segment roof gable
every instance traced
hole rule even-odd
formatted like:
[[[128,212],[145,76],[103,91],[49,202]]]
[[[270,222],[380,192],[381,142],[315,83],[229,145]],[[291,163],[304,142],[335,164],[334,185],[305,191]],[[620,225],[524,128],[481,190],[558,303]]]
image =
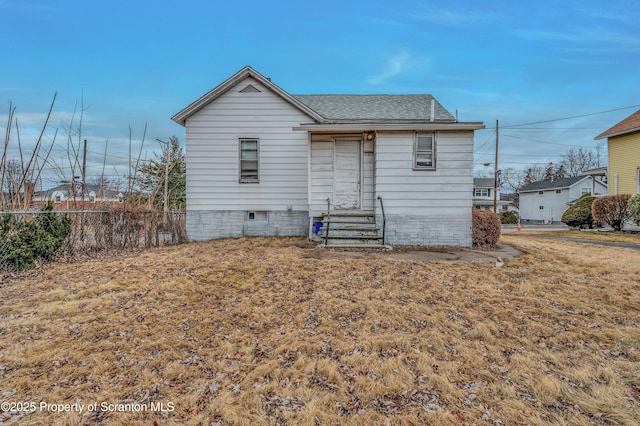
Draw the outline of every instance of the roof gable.
[[[393,125],[409,126],[414,125],[466,125],[471,130],[485,127],[480,123],[459,123],[431,94],[399,95],[378,94],[374,95],[291,95],[276,85],[249,66],[247,66],[173,116],[172,120],[184,126],[187,119],[233,88],[242,84],[245,79],[252,78],[310,117],[312,121],[306,124],[325,126],[351,124],[373,124],[386,126]],[[248,83],[239,92],[253,92],[260,90]]]
[[[626,134],[640,131],[640,109],[634,113],[607,130],[602,133],[595,138],[596,140],[601,139],[608,137],[618,136]]]
[[[263,85],[294,106],[312,118],[317,121],[322,121],[322,117],[306,105],[280,88],[262,75],[249,66],[246,66],[219,85],[207,93],[173,116],[172,120],[184,126],[187,119],[224,94],[248,77],[252,77]]]

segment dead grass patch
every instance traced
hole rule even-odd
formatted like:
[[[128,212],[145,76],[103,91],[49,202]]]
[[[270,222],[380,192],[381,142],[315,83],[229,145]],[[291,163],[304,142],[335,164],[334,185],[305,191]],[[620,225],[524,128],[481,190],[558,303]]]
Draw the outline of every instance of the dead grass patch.
[[[227,240],[157,249],[136,255],[58,265],[8,278],[0,285],[0,402],[79,403],[137,404],[147,411],[98,409],[87,412],[0,412],[0,422],[23,424],[275,424],[589,424],[637,424],[640,418],[640,332],[640,267],[637,251],[613,248],[588,249],[576,243],[529,238],[503,235],[502,242],[516,244],[528,253],[498,268],[482,263],[408,261],[382,257],[356,257],[338,254],[317,260],[313,246],[300,239],[257,239]]]
[[[636,244],[640,244],[640,233],[636,232],[607,231],[595,230],[577,230],[555,231],[537,231],[536,230],[523,232],[519,235],[530,236],[542,236],[556,238],[572,238],[596,241],[616,242]]]

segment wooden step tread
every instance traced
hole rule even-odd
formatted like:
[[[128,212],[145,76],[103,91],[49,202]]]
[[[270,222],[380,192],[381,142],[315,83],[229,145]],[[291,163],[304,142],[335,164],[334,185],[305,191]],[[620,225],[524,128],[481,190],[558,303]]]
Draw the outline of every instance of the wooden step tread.
[[[375,216],[375,212],[333,212],[333,211],[329,214],[323,211],[322,216],[325,217],[329,216],[332,217],[360,217]]]
[[[327,221],[323,220],[322,223],[325,224],[327,223],[332,224],[361,224],[359,225],[370,224],[374,225],[377,223],[374,221],[344,221],[329,219],[331,220]]]
[[[364,249],[372,249],[385,250],[390,248],[382,244],[355,244],[351,243],[349,244],[330,244],[324,245],[324,248],[331,249],[331,248],[340,249],[347,249],[351,248]]]
[[[377,235],[352,235],[348,236],[340,235],[334,235],[330,234],[328,238],[329,240],[334,239],[346,239],[350,240],[369,239],[382,239],[382,237]],[[324,238],[324,234],[322,237]]]
[[[371,229],[377,225],[375,222],[330,222],[330,229]],[[353,227],[349,227],[346,225],[353,225]],[[322,227],[325,228],[325,226]]]

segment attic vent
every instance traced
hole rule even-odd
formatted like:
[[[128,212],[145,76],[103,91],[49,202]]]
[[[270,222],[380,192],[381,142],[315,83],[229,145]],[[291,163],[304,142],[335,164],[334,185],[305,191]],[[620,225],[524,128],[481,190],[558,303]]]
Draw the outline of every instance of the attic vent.
[[[260,91],[252,85],[250,84],[241,90],[240,89],[240,93],[259,93]]]

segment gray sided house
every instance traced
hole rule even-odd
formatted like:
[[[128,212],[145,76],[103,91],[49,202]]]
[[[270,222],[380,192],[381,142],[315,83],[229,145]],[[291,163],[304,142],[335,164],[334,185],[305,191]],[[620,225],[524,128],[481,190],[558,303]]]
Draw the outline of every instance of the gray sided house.
[[[315,237],[322,221],[334,220],[330,233],[364,222],[371,240],[385,236],[384,242],[394,244],[471,246],[471,213],[473,189],[473,143],[475,130],[485,128],[481,122],[459,122],[430,95],[291,95],[250,67],[246,67],[175,115],[172,119],[186,128],[187,195],[187,231],[190,239],[196,240],[261,235]]]
[[[541,223],[561,223],[563,213],[583,195],[588,194],[595,196],[603,196],[607,194],[607,185],[591,175],[581,175],[574,177],[533,182],[521,188],[519,192],[519,201],[520,217],[522,222]]]

